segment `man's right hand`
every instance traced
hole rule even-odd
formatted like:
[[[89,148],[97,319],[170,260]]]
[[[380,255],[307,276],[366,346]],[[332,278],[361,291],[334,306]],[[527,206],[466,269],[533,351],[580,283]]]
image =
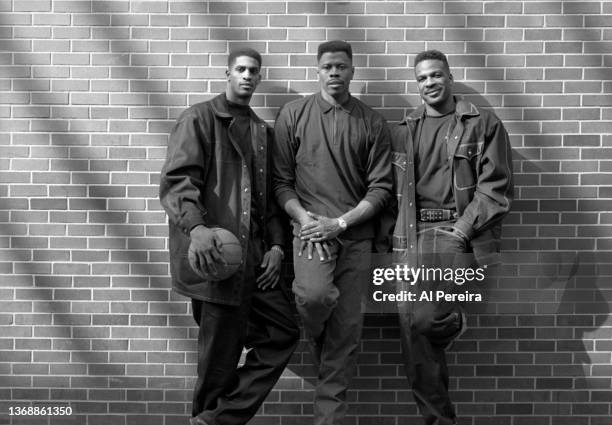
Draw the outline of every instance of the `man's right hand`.
[[[326,261],[325,254],[327,254],[327,259],[331,259],[332,255],[330,249],[330,245],[329,241],[315,242],[301,240],[300,249],[299,247],[298,256],[301,256],[305,249],[309,259],[311,261],[314,247],[319,255],[320,261]]]
[[[202,225],[198,225],[190,231],[191,242],[188,251],[188,260],[193,270],[201,276],[204,277],[202,273],[215,276],[217,272],[216,264],[227,264],[222,255],[222,242],[214,231]]]

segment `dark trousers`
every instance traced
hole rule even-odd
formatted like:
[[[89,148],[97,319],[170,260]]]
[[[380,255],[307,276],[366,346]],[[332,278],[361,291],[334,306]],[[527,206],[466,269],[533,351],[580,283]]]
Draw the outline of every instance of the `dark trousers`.
[[[402,350],[407,376],[412,388],[415,399],[426,425],[451,425],[455,423],[456,414],[448,393],[449,379],[445,350],[460,334],[465,317],[463,307],[455,302],[422,300],[418,301],[399,303],[399,310]],[[474,267],[473,256],[467,253],[466,244],[450,231],[453,222],[419,223],[418,229],[418,266],[446,268]],[[416,283],[416,288],[403,288],[416,292],[417,298],[422,291],[444,290],[446,293],[463,292],[464,288],[452,282],[422,280]]]
[[[192,416],[197,416],[208,425],[242,425],[247,423],[255,414],[279,378],[288,362],[298,342],[299,332],[287,290],[281,287],[282,281],[275,288],[262,291],[255,288],[254,277],[244,280],[251,285],[252,290],[246,290],[242,302],[239,306],[231,306],[198,300],[192,300],[194,319],[199,326],[197,379],[194,392]],[[237,368],[244,346],[249,349],[243,366]]]
[[[294,237],[294,263],[295,279],[293,285],[297,309],[302,319],[306,336],[309,340],[317,375],[314,399],[314,425],[340,425],[347,410],[346,397],[351,377],[354,371],[363,322],[363,313],[361,307],[362,295],[370,280],[369,267],[372,245],[371,240],[352,241],[348,240],[331,241],[332,258],[321,262],[317,252],[310,261],[306,254],[298,255],[300,240]]]

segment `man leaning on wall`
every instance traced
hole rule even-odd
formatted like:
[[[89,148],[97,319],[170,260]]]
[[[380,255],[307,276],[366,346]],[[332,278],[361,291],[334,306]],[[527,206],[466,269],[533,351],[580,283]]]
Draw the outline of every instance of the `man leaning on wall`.
[[[252,418],[280,376],[296,346],[299,334],[288,292],[280,280],[284,236],[280,211],[271,195],[270,150],[271,131],[248,105],[261,77],[261,55],[253,49],[241,49],[229,53],[226,91],[211,100],[191,106],[180,115],[171,133],[166,161],[162,170],[160,189],[161,202],[169,217],[169,238],[172,281],[174,290],[192,299],[193,316],[199,327],[197,377],[194,392],[191,425],[244,425]],[[225,280],[217,281],[214,276],[223,264],[221,241],[211,227],[221,227],[230,231],[239,239],[242,249],[242,261],[237,273]],[[249,348],[244,364],[236,369],[244,346]]]
[[[491,112],[453,95],[453,79],[446,56],[437,50],[420,52],[415,58],[414,71],[417,85],[423,104],[392,130],[392,151],[394,187],[399,204],[393,236],[394,257],[397,262],[410,265],[457,270],[475,267],[483,270],[498,262],[502,220],[509,212],[513,195],[513,183],[511,149],[507,133],[501,121]],[[419,299],[399,304],[402,349],[407,376],[426,425],[453,425],[458,423],[449,395],[449,380],[445,351],[466,329],[466,316],[460,302]],[[450,294],[471,289],[457,280],[443,281],[436,278],[432,282],[422,279],[416,283],[419,290],[439,290]]]
[[[293,254],[295,277],[293,287],[296,303],[311,347],[317,375],[314,405],[314,425],[340,425],[346,412],[346,394],[354,367],[362,329],[361,295],[371,280],[368,271],[376,218],[391,197],[392,184],[388,128],[382,116],[349,94],[349,85],[354,73],[351,45],[342,41],[330,41],[319,45],[317,55],[320,92],[286,104],[279,113],[275,125],[274,164],[274,189],[277,200],[292,218],[294,231]]]

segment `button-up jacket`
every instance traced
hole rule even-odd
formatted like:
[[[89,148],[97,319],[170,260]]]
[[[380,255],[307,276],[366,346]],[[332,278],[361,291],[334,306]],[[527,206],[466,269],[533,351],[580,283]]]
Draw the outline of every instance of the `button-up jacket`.
[[[452,188],[459,218],[454,226],[467,235],[477,261],[481,265],[497,263],[500,247],[501,221],[509,212],[513,196],[513,185],[511,147],[507,133],[501,121],[491,112],[479,109],[474,105],[459,98],[456,103],[455,119],[451,125],[447,147],[448,157],[452,173]],[[417,216],[415,194],[414,140],[416,129],[426,110],[422,105],[392,129],[392,156],[395,192],[397,201],[398,213],[393,233],[393,250],[398,261],[416,264],[416,228]]]
[[[221,94],[209,101],[197,104],[184,111],[177,120],[170,136],[167,158],[161,173],[160,200],[169,217],[169,237],[170,265],[173,287],[177,292],[192,298],[232,305],[240,304],[250,232],[251,214],[251,196],[257,201],[260,222],[265,223],[263,231],[266,245],[283,244],[283,232],[280,211],[271,195],[270,150],[268,146],[271,141],[272,133],[268,126],[251,111],[250,129],[255,159],[252,174],[233,132],[234,118],[228,113],[225,95]],[[187,257],[191,229],[200,224],[210,227],[223,227],[238,237],[242,248],[242,266],[235,275],[224,281],[205,281],[191,269]],[[254,187],[259,189],[259,193],[251,193]],[[252,177],[258,180],[255,185]]]

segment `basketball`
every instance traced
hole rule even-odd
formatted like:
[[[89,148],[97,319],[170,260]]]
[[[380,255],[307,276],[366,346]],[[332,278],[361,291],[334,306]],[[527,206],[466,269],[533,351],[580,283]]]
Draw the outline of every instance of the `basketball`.
[[[201,270],[193,270],[199,275],[207,280],[214,281],[219,281],[227,279],[237,272],[240,267],[242,260],[242,248],[238,239],[233,233],[223,228],[216,227],[211,229],[218,237],[222,244],[221,251],[226,263],[225,265],[216,263],[217,275],[208,274]]]

